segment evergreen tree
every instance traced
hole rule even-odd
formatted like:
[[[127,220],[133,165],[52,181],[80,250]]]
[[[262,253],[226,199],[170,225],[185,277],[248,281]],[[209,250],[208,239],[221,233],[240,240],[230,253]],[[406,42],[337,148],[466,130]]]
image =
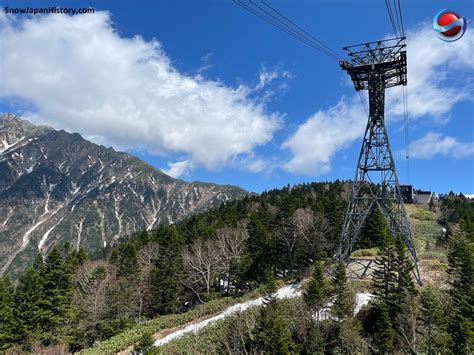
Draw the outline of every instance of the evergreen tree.
[[[334,320],[333,329],[333,339],[331,343],[337,353],[358,353],[366,350],[365,346],[360,334],[361,328],[360,323],[354,318],[355,296],[348,285],[346,273],[346,267],[345,263],[341,261],[336,264],[333,276],[331,282],[331,289],[332,299],[331,314]]]
[[[346,269],[344,262],[340,261],[336,265],[333,278],[332,279],[332,290],[333,300],[331,309],[331,313],[337,320],[342,321],[353,316],[354,309],[355,305],[354,296],[349,287],[347,282]]]
[[[451,350],[457,354],[468,354],[474,352],[474,243],[470,242],[460,233],[452,241],[448,255],[449,266],[448,271],[451,277],[451,308],[449,313],[448,332],[451,337]]]
[[[428,355],[442,353],[446,352],[447,337],[446,328],[446,323],[443,311],[443,308],[439,293],[431,287],[423,288],[420,294],[421,311],[421,315],[420,319],[423,327],[423,334],[426,340],[426,348]]]
[[[5,350],[14,345],[15,341],[15,335],[17,331],[15,326],[13,308],[14,310],[13,288],[9,278],[7,277],[0,277],[0,352]]]
[[[389,311],[385,303],[380,301],[375,304],[376,314],[376,318],[374,326],[375,331],[372,336],[372,340],[373,344],[380,354],[387,354],[391,352],[393,348],[393,342],[394,332],[392,327],[392,323],[390,319]]]
[[[401,238],[393,239],[387,236],[382,241],[380,248],[380,252],[375,262],[377,267],[373,274],[374,288],[374,293],[386,307],[393,327],[397,322],[397,316],[403,312],[405,306],[412,298],[416,293],[416,291],[412,276],[412,265],[407,256],[405,246]],[[402,331],[397,325],[396,330]]]
[[[43,290],[44,279],[41,275],[35,268],[41,266],[37,257],[33,266],[27,269],[20,277],[14,293],[14,315],[16,326],[16,342],[23,345],[26,351],[28,350],[32,342],[39,339],[42,339],[44,335],[42,331],[41,322],[43,315],[43,311],[41,307],[41,303],[44,299]]]
[[[42,254],[40,253],[38,253],[35,258],[33,262],[32,267],[36,272],[40,273],[43,271],[44,263],[44,259]]]
[[[124,243],[113,249],[110,259],[111,263],[117,268],[117,273],[118,277],[129,276],[133,277],[137,275],[139,271],[138,254],[137,249],[135,245],[132,241],[128,241]]]
[[[276,299],[277,286],[275,278],[273,276],[269,276],[267,282],[262,286],[261,295],[262,293],[263,302],[264,304],[268,304],[273,302],[277,300]]]
[[[436,211],[436,207],[434,201],[434,197],[431,197],[430,201],[429,202],[429,210],[434,212]]]
[[[269,221],[271,217],[265,207],[261,207],[257,213],[252,213],[247,227],[249,236],[246,243],[246,252],[244,256],[246,260],[247,269],[245,275],[247,279],[254,280],[261,282],[266,282],[267,277],[272,274],[272,268],[275,264],[275,244],[266,225]]]
[[[313,274],[307,285],[305,290],[303,292],[303,298],[308,308],[316,315],[318,323],[320,319],[320,312],[328,300],[329,296],[329,286],[323,271],[323,262],[315,262],[313,269]]]
[[[396,252],[395,267],[394,267],[397,277],[396,288],[397,304],[398,308],[396,310],[397,314],[403,311],[403,306],[407,300],[407,298],[416,294],[416,290],[412,275],[413,273],[413,265],[410,260],[406,252],[406,248],[404,243],[401,238],[396,238],[395,243]]]
[[[82,247],[80,247],[79,250],[77,250],[75,254],[75,258],[77,263],[77,265],[83,265],[84,263],[88,258],[87,254],[84,248]]]
[[[384,217],[380,210],[378,208],[374,208],[372,212],[368,217],[366,222],[365,227],[362,232],[361,237],[357,243],[357,247],[364,248],[370,248],[379,245],[384,242],[388,235],[388,231]]]
[[[77,267],[84,264],[84,263],[87,259],[87,255],[85,251],[82,247],[77,250],[78,251],[73,250],[73,249],[69,241],[67,241],[64,245],[63,251],[64,255],[64,261],[65,265],[71,273],[73,273]]]
[[[138,342],[134,347],[134,351],[139,353],[142,354],[151,354],[154,347],[154,339],[152,333],[148,332],[144,332],[140,338]]]
[[[249,342],[247,346],[252,353],[259,353],[263,352],[269,354],[289,354],[296,350],[296,345],[292,340],[290,331],[283,318],[278,311],[278,302],[274,300],[262,307],[254,332],[254,340]]]
[[[183,278],[182,270],[183,270],[180,252],[182,244],[182,240],[174,226],[160,228],[157,233],[157,238],[160,245],[160,251],[150,278],[152,298],[152,314],[163,314],[176,313],[182,310],[184,303],[183,286],[182,282]]]
[[[40,303],[41,313],[40,321],[43,332],[42,336],[45,345],[62,343],[71,341],[72,328],[76,315],[76,310],[73,303],[74,286],[70,266],[65,263],[57,247],[54,247],[45,259],[44,268],[43,298]]]
[[[397,288],[398,280],[398,276],[396,272],[396,265],[397,251],[392,240],[387,237],[381,243],[379,255],[375,260],[376,268],[373,274],[373,281],[374,293],[387,308],[392,321],[394,320],[399,310],[398,299],[398,292]]]

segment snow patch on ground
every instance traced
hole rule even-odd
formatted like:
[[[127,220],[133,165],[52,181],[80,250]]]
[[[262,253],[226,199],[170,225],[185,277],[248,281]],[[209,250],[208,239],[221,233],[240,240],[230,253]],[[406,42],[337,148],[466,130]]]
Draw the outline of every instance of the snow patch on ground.
[[[4,148],[0,149],[0,154],[1,154],[6,151],[10,148],[12,147],[25,138],[26,137],[23,137],[19,139],[11,144],[8,144],[8,142],[4,140],[2,140],[3,147]]]
[[[263,299],[261,296],[260,298],[235,305],[228,308],[221,313],[215,316],[194,324],[189,325],[184,328],[171,333],[161,339],[159,339],[153,344],[156,346],[161,346],[190,332],[196,332],[205,327],[209,324],[237,313],[242,312],[253,306],[259,306],[263,304]],[[282,288],[277,291],[276,296],[279,299],[295,297],[301,294],[297,289],[300,285],[294,284]]]
[[[195,333],[212,323],[237,313],[242,312],[253,306],[261,306],[264,301],[262,297],[232,306],[215,316],[187,326],[182,329],[179,329],[162,338],[155,341],[154,345],[158,347],[168,343],[173,340],[192,332]],[[302,295],[299,289],[300,284],[293,284],[280,288],[276,293],[276,298],[280,299],[297,297]],[[361,308],[367,304],[374,296],[369,293],[356,293],[356,302],[355,313],[359,312]]]
[[[38,249],[41,251],[43,247],[43,246],[47,239],[51,231],[59,225],[64,218],[65,217],[61,218],[57,224],[53,225],[43,236],[38,245]]]
[[[356,305],[354,310],[354,314],[356,314],[375,297],[373,294],[369,293],[357,293],[356,296]]]

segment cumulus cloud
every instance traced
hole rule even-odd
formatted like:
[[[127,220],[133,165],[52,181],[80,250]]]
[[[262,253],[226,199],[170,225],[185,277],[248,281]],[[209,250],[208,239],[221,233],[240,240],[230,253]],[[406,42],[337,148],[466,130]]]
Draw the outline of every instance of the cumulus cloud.
[[[459,142],[456,138],[449,136],[444,136],[440,133],[428,132],[425,136],[415,141],[410,144],[411,157],[416,158],[421,158],[430,159],[437,155],[449,156],[458,159],[474,155],[474,142]]]
[[[342,98],[337,105],[326,110],[320,110],[308,119],[304,124],[300,125],[295,133],[287,140],[283,143],[283,147],[291,150],[293,157],[286,163],[285,168],[291,172],[309,175],[318,175],[326,173],[331,170],[331,159],[337,151],[345,147],[359,137],[363,131],[366,124],[366,116],[360,103],[355,102],[355,98],[351,99]]]
[[[168,168],[166,169],[162,169],[163,172],[168,175],[172,177],[177,178],[190,173],[192,171],[193,167],[193,166],[192,162],[188,160],[183,160],[185,161],[172,162],[168,162]]]
[[[430,115],[441,121],[445,121],[445,117],[458,102],[468,99],[472,99],[473,87],[473,78],[472,71],[463,74],[461,81],[456,79],[459,74],[459,70],[474,69],[474,33],[467,31],[461,40],[454,42],[445,42],[436,37],[430,24],[422,24],[407,32],[408,102],[409,115],[412,120],[425,115]],[[403,116],[403,107],[401,86],[387,90],[386,98],[387,116]]]
[[[409,119],[416,119],[422,116],[431,116],[438,122],[446,121],[447,116],[455,104],[463,100],[472,100],[473,95],[472,84],[469,80],[473,79],[470,69],[474,68],[474,32],[467,32],[462,39],[456,42],[443,42],[435,36],[430,24],[423,24],[407,32],[408,64],[408,95]],[[292,157],[283,167],[289,172],[316,176],[331,171],[331,160],[337,152],[349,146],[363,135],[367,117],[358,98],[355,94],[351,99],[342,98],[337,105],[319,111],[310,117],[283,143],[282,147],[290,150]],[[390,122],[403,116],[402,88],[389,88],[386,93],[386,119]],[[448,152],[461,155],[473,147],[462,143],[460,148],[449,147]],[[452,143],[452,137],[445,137],[443,150]],[[411,149],[413,156],[421,146],[415,144]],[[463,76],[461,80],[455,80],[460,71]],[[428,153],[418,155],[423,158]],[[433,150],[440,154],[444,151]]]
[[[194,77],[180,73],[173,65],[157,40],[146,41],[141,37],[125,38],[116,31],[107,11],[93,14],[70,16],[62,15],[40,16],[17,20],[2,14],[0,20],[2,88],[0,98],[9,99],[20,99],[36,108],[33,118],[38,122],[81,133],[99,142],[113,145],[121,149],[145,150],[153,154],[164,154],[177,153],[193,164],[211,169],[220,168],[234,158],[252,152],[255,147],[269,142],[281,124],[281,116],[267,112],[264,101],[248,96],[252,88],[241,86],[237,88],[229,87],[218,81],[206,80],[200,75]],[[182,160],[169,166],[169,171],[177,176],[183,173],[185,164]]]

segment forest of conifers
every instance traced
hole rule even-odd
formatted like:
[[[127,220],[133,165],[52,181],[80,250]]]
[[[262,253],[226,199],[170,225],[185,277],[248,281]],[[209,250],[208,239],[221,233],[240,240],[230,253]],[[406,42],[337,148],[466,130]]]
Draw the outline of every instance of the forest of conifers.
[[[401,242],[390,237],[382,216],[376,210],[370,217],[357,248],[377,248],[376,264],[380,267],[367,287],[376,297],[354,316],[354,295],[359,283],[347,279],[344,264],[335,264],[331,261],[338,243],[349,187],[347,183],[337,181],[332,183],[311,183],[275,190],[225,203],[221,207],[189,218],[174,225],[164,225],[153,231],[136,234],[112,247],[88,256],[83,249],[74,250],[69,243],[54,248],[45,256],[39,254],[32,265],[16,280],[0,277],[0,351],[13,353],[54,349],[75,352],[85,349],[148,320],[165,315],[189,312],[199,305],[226,298],[233,299],[253,292],[264,295],[266,306],[222,323],[218,341],[213,342],[213,351],[225,353],[393,353],[469,353],[474,351],[474,201],[452,193],[440,197],[428,207],[441,213],[439,223],[446,228],[446,234],[435,236],[436,248],[447,255],[445,269],[449,276],[447,285],[427,284],[416,288],[411,271],[412,265]],[[278,282],[303,281],[303,296],[290,303],[273,298]],[[153,353],[151,334],[144,334],[136,350]],[[319,317],[321,311],[328,303],[332,304],[329,317]]]

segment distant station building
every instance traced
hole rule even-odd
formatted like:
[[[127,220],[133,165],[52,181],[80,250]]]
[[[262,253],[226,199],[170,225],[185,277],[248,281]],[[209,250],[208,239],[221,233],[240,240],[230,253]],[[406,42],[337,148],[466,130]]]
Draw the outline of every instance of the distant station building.
[[[429,204],[433,195],[431,191],[417,190],[414,189],[413,185],[400,185],[400,192],[402,197],[405,204]]]

